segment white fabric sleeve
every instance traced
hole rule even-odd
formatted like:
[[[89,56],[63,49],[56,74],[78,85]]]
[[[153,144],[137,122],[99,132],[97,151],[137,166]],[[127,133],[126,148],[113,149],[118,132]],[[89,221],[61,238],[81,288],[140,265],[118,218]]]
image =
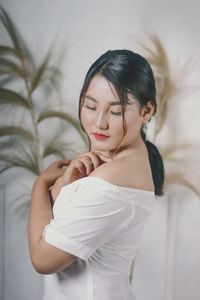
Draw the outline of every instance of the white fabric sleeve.
[[[72,192],[64,187],[59,195],[54,207],[54,219],[45,228],[43,235],[46,241],[58,248],[74,255],[82,259],[87,260],[94,252],[119,231],[123,224],[132,213],[130,206],[127,202],[118,200],[118,192],[100,185],[92,187],[93,186],[81,186]]]

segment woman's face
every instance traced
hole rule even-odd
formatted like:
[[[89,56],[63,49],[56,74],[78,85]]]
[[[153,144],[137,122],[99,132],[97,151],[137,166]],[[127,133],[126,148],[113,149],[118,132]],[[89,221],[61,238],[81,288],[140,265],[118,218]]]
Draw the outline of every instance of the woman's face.
[[[118,96],[113,85],[102,76],[96,75],[90,82],[85,98],[83,100],[83,105],[81,111],[81,119],[83,127],[91,142],[91,149],[98,152],[99,151],[112,152],[121,147],[133,143],[136,139],[140,138],[140,130],[144,121],[144,116],[142,116],[142,110],[136,100],[131,95],[129,98],[129,102],[126,107],[124,116],[127,129],[125,136],[124,137],[122,110]]]

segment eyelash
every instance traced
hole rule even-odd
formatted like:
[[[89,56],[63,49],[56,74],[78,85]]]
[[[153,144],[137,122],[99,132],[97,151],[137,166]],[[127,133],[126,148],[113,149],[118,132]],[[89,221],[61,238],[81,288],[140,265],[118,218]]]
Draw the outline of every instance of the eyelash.
[[[111,111],[112,114],[116,116],[121,116],[123,114],[120,112],[113,112]]]
[[[85,105],[85,108],[92,110],[95,110],[96,108],[91,107],[87,105]]]
[[[116,112],[110,111],[111,113],[112,114],[116,116],[120,116],[123,114],[120,112]],[[84,106],[87,108],[87,109],[95,111],[97,109],[92,107],[91,107],[87,105]]]

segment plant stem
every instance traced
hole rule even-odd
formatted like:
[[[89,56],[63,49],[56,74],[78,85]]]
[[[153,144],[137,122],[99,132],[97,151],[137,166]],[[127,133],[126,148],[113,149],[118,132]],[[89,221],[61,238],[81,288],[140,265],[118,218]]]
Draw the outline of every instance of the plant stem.
[[[34,138],[33,143],[33,151],[35,154],[36,158],[36,162],[38,166],[39,173],[41,173],[43,170],[43,157],[40,148],[40,140],[39,136],[38,127],[36,119],[36,115],[33,101],[32,96],[31,85],[31,81],[30,74],[26,66],[26,63],[23,56],[22,63],[22,67],[24,71],[25,76],[24,77],[25,84],[27,95],[27,99],[29,103],[31,117],[32,121]]]

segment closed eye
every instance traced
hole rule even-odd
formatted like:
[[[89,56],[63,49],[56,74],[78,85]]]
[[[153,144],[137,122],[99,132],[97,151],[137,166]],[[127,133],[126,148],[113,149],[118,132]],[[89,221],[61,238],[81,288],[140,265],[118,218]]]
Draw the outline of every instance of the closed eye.
[[[96,107],[91,106],[87,105],[84,105],[84,107],[90,110],[96,110]]]
[[[122,112],[118,112],[110,111],[110,113],[117,116],[121,116],[122,114]]]

